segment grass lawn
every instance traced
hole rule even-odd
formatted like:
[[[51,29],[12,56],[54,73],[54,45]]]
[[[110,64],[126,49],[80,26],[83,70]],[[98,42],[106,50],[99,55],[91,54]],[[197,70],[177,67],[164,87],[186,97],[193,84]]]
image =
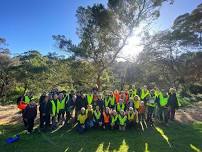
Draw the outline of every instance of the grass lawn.
[[[39,133],[37,132],[31,135],[21,134],[21,140],[15,143],[11,144],[6,144],[5,141],[6,138],[15,134],[23,130],[22,126],[4,126],[0,126],[1,133],[0,138],[0,152],[59,152],[76,151],[90,152],[96,151],[100,152],[105,151],[117,151],[124,152],[128,151],[139,152],[192,152],[199,152],[202,147],[202,123],[195,123],[192,125],[185,125],[174,123],[169,126],[170,127],[165,127],[161,125],[156,126],[156,128],[149,128],[142,133],[138,132],[133,129],[128,130],[124,132],[114,131],[91,130],[81,135],[78,134],[75,130],[71,130],[66,128],[62,128],[57,131],[53,133]]]

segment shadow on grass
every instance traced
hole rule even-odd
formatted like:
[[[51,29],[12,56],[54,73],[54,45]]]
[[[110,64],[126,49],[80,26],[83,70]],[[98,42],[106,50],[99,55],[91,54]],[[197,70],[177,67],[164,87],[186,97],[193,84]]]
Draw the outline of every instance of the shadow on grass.
[[[4,132],[0,135],[0,148],[2,152],[12,151],[21,152],[46,152],[44,151],[53,152],[59,152],[80,151],[87,152],[96,151],[100,152],[105,151],[117,151],[124,152],[128,151],[141,152],[162,152],[191,151],[198,150],[202,149],[201,140],[202,142],[202,124],[184,125],[173,123],[168,128],[157,124],[158,130],[154,128],[149,128],[142,133],[137,131],[133,129],[123,132],[115,131],[94,130],[90,130],[81,135],[77,133],[74,129],[63,127],[57,131],[53,133],[48,132],[46,133],[41,132],[37,132],[31,135],[22,134],[20,141],[9,145],[5,143],[5,139],[10,136],[18,132],[22,131],[22,126],[18,125],[12,126],[0,126],[0,130]],[[168,143],[169,140],[170,146]],[[191,149],[191,145],[193,145]]]

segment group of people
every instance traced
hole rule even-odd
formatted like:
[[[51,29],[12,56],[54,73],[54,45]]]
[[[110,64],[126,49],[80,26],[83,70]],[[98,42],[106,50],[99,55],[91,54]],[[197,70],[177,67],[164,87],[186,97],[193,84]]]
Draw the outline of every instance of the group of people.
[[[80,134],[92,128],[112,129],[118,129],[122,131],[132,127],[139,128],[143,130],[149,126],[153,125],[154,120],[156,120],[166,124],[167,125],[169,119],[173,122],[175,115],[175,111],[179,106],[176,94],[176,89],[171,87],[168,91],[160,90],[156,87],[149,89],[146,85],[142,88],[136,88],[134,85],[133,88],[129,90],[121,91],[116,90],[114,91],[105,91],[101,93],[96,89],[93,89],[90,93],[86,94],[81,91],[73,92],[72,90],[69,94],[64,91],[60,92],[57,90],[52,91],[49,93],[43,93],[39,100],[40,124],[40,128],[44,130],[49,128],[56,129],[60,125],[76,125],[77,130]],[[22,111],[24,123],[29,133],[32,131],[34,124],[34,120],[37,114],[37,108],[36,104],[32,101],[31,96],[27,95],[20,98],[18,103],[26,105]]]

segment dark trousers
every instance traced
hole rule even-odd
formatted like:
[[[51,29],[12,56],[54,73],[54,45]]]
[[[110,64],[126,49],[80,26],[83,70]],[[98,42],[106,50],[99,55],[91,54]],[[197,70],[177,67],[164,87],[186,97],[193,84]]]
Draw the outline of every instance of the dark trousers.
[[[136,124],[135,120],[130,120],[132,121],[128,121],[127,124],[128,128],[136,127],[135,128],[137,127],[137,122]]]
[[[79,133],[80,134],[84,133],[86,129],[86,125],[84,124],[82,124],[78,123],[77,128],[77,130]]]
[[[64,117],[65,111],[61,110],[60,112],[59,110],[58,117],[58,123],[60,120],[64,121]]]
[[[67,122],[71,119],[71,115],[70,111],[66,111],[66,122]]]
[[[148,123],[153,124],[152,115],[153,117],[154,107],[148,106],[147,120]]]
[[[167,123],[168,123],[169,113],[169,112],[168,108],[164,108],[164,122]]]
[[[161,122],[162,120],[163,122],[165,114],[164,111],[164,107],[158,107],[158,112],[157,110],[158,118]]]
[[[43,114],[41,112],[40,115],[40,128],[42,128],[47,127],[45,128],[49,127],[50,123],[50,114],[41,115]]]
[[[28,132],[32,132],[34,125],[34,119],[28,119],[27,122],[27,128]]]
[[[110,123],[104,123],[103,126],[104,129],[110,129]]]
[[[174,120],[175,116],[175,108],[174,107],[170,107],[169,116],[170,120]]]

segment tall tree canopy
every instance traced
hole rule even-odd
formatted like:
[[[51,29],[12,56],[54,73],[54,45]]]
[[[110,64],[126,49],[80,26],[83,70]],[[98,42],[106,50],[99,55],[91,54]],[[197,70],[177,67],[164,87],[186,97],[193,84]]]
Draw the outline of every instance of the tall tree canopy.
[[[73,44],[71,40],[66,39],[65,35],[57,35],[52,37],[58,42],[58,48],[66,51],[78,59],[86,59],[93,63],[94,67],[97,77],[97,84],[100,88],[100,79],[104,71],[116,60],[117,56],[127,43],[128,38],[132,35],[134,30],[143,22],[145,23],[150,22],[159,16],[159,8],[165,0],[109,0],[107,7],[101,4],[96,4],[92,6],[84,7],[79,7],[76,14],[78,20],[78,24],[77,33],[80,39],[80,44]]]

